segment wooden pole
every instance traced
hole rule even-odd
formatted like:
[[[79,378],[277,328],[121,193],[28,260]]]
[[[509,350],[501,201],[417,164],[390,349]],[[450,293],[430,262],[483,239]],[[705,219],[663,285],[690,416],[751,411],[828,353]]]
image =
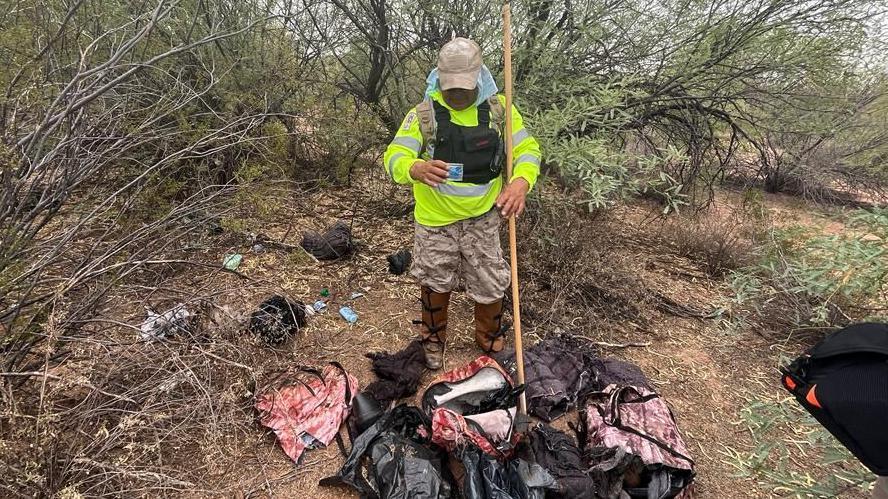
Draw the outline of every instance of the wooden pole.
[[[512,76],[511,51],[511,26],[510,5],[507,0],[503,5],[504,45],[504,73],[505,95],[506,99],[505,114],[506,184],[512,179],[513,162],[512,123]],[[517,251],[516,224],[515,216],[511,215],[508,220],[511,273],[511,284],[513,313],[514,343],[517,368],[517,380],[519,385],[525,385],[525,380],[520,310]],[[527,415],[526,398],[523,392],[520,397],[518,409],[521,414]]]

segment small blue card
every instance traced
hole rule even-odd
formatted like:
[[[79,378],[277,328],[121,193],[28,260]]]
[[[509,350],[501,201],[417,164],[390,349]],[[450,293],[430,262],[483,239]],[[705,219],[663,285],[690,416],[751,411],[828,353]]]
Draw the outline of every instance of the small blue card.
[[[448,180],[455,181],[459,182],[463,180],[464,164],[462,163],[447,163],[448,169]]]

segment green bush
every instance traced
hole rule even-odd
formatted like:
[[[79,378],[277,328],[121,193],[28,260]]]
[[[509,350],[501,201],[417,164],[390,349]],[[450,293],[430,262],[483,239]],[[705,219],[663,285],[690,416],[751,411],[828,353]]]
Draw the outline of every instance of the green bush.
[[[793,497],[835,497],[854,488],[866,489],[875,477],[815,420],[796,404],[792,397],[777,401],[753,400],[740,410],[741,424],[746,427],[754,442],[754,447],[749,450],[725,449],[721,453],[729,459],[725,462],[735,468],[737,478],[752,478],[763,483],[777,495]]]
[[[848,229],[839,234],[820,234],[801,227],[773,230],[765,247],[760,250],[757,262],[732,274],[731,282],[736,302],[767,322],[788,326],[833,326],[873,317],[884,309],[888,284],[888,210],[859,210],[847,217]]]

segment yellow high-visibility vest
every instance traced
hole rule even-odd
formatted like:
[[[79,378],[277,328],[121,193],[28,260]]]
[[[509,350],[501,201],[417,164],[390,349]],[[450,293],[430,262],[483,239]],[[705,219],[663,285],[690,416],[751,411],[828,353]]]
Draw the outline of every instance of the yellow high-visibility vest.
[[[425,151],[417,108],[412,108],[400,125],[395,137],[386,149],[383,160],[383,166],[390,177],[399,184],[411,184],[415,201],[414,217],[418,223],[428,226],[444,226],[458,221],[483,215],[491,209],[503,186],[502,175],[485,184],[477,184],[449,181],[433,188],[411,178],[409,171],[414,162],[431,159]],[[512,180],[519,177],[525,179],[532,189],[538,176],[541,162],[541,153],[539,145],[524,126],[523,119],[514,104],[511,110],[513,130],[513,171]],[[458,112],[446,104],[439,89],[429,96],[448,109],[453,124],[468,127],[478,126],[478,111],[475,105]],[[505,108],[505,96],[496,95]]]

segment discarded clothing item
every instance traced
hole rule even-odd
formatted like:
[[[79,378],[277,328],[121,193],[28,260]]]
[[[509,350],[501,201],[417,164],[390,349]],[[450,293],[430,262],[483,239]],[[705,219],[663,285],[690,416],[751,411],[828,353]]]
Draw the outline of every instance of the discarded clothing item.
[[[352,239],[351,230],[348,224],[340,220],[322,234],[313,231],[305,232],[301,245],[308,253],[320,260],[333,260],[351,254],[354,250],[354,245]]]
[[[470,445],[458,450],[465,472],[462,489],[464,499],[544,499],[548,491],[554,490],[556,486],[555,480],[550,473],[538,464],[528,462],[522,459],[513,459],[502,461],[493,458],[479,448]]]
[[[392,401],[397,400],[414,395],[418,390],[420,379],[425,370],[425,354],[420,340],[414,340],[404,349],[393,354],[384,353],[369,353],[365,355],[372,360],[373,371],[380,379],[367,386],[366,391],[373,395],[380,403],[385,405]]]
[[[559,336],[547,338],[526,350],[524,355],[526,395],[529,412],[546,421],[551,421],[561,416],[577,405],[584,394],[596,389],[594,368],[597,358],[588,342],[565,334]],[[510,349],[494,356],[513,377],[517,371],[514,351]]]
[[[349,413],[354,396],[358,390],[358,381],[337,363],[330,363],[321,371],[311,368],[300,367],[273,374],[263,385],[255,400],[255,408],[259,411],[261,424],[273,430],[285,453],[297,464],[306,449],[328,445],[336,436],[342,423]]]
[[[688,472],[677,472],[666,466],[653,466],[645,465],[641,458],[621,448],[594,448],[587,451],[586,456],[590,464],[589,473],[597,487],[597,497],[601,499],[624,498],[658,499],[687,498],[692,497],[693,490],[691,485],[692,475]]]
[[[514,431],[517,400],[524,387],[515,388],[509,375],[490,357],[482,356],[466,366],[443,374],[433,381],[422,397],[423,408],[432,417],[432,441],[451,452],[471,443],[493,457],[504,459],[510,456],[521,435]]]
[[[644,466],[643,474],[635,483],[625,474],[629,468],[617,462],[609,468],[625,475],[613,477],[611,481],[619,480],[630,496],[657,499],[690,496],[694,470],[694,463],[681,436],[672,413],[662,398],[651,390],[643,387],[610,385],[602,391],[590,395],[586,408],[581,414],[582,423],[579,437],[586,451],[598,448],[621,449],[639,458]],[[670,476],[663,476],[661,470]]]
[[[475,105],[477,106],[491,97],[497,94],[498,90],[495,79],[490,71],[486,66],[482,64],[481,69],[479,73],[476,87],[478,88]],[[439,73],[437,68],[433,68],[429,73],[426,80],[427,87],[424,95],[427,98],[439,88]]]
[[[406,272],[409,268],[412,261],[412,255],[410,251],[405,249],[402,249],[397,252],[388,256],[387,260],[389,264],[389,273],[396,275],[400,275]]]
[[[190,332],[193,325],[194,315],[181,303],[161,314],[160,314],[146,307],[147,314],[147,318],[139,327],[140,335],[143,340],[150,341],[162,340],[177,333],[186,333]]]
[[[880,476],[888,476],[888,434],[883,426],[888,412],[888,323],[860,323],[843,328],[829,335],[803,355],[782,369],[782,383],[805,409],[870,470]]]
[[[611,384],[622,385],[626,385],[646,388],[651,391],[654,391],[650,382],[637,365],[616,359],[608,358],[605,359],[595,358],[592,365],[596,376],[597,389],[602,390]]]
[[[444,464],[447,457],[429,442],[428,420],[418,408],[401,405],[384,414],[368,429],[355,439],[349,456],[337,475],[321,480],[320,484],[325,486],[345,484],[351,486],[363,497],[386,499],[447,499],[454,496]]]
[[[586,472],[587,466],[584,461],[582,453],[577,444],[570,436],[550,426],[543,424],[539,424],[529,430],[526,440],[529,448],[529,459],[546,469],[555,479],[557,486],[556,490],[548,492],[547,497],[558,499],[596,499],[596,481]]]
[[[302,302],[289,300],[279,295],[274,295],[261,303],[258,309],[252,313],[249,328],[251,332],[259,335],[266,344],[274,346],[281,344],[306,325],[306,307]]]

